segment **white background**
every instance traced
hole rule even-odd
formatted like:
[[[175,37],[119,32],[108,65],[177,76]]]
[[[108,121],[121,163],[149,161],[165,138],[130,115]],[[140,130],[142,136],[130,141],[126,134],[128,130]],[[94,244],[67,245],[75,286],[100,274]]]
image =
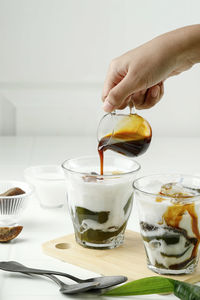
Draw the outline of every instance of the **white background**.
[[[199,23],[200,1],[196,0],[173,0],[166,1],[152,0],[0,0],[0,135],[89,135],[95,137],[98,122],[103,113],[100,99],[102,87],[108,65],[111,59],[130,49],[135,47],[164,32],[186,25]],[[197,65],[189,71],[168,80],[165,85],[165,94],[163,100],[153,109],[139,112],[149,120],[153,128],[154,136],[200,136],[200,97],[199,93],[200,67]]]

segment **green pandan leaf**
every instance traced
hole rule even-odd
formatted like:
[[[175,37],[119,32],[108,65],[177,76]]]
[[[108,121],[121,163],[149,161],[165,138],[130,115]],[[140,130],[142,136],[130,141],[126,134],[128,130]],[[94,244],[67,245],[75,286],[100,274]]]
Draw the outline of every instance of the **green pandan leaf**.
[[[170,279],[162,277],[157,276],[153,277],[149,277],[130,282],[108,291],[102,295],[111,296],[123,296],[138,295],[153,294],[173,292],[174,290],[174,281]]]
[[[181,282],[176,280],[174,280],[174,295],[181,299],[182,300],[199,300],[200,298],[200,287],[198,286],[193,285],[185,282]]]

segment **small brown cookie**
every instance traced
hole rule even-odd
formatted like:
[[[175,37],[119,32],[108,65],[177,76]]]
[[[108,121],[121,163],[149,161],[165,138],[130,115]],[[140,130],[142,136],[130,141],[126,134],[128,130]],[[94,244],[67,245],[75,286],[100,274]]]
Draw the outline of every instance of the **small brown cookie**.
[[[0,193],[1,198],[3,196],[8,196],[6,197],[11,196],[15,196],[25,194],[25,193],[26,192],[21,189],[17,187],[13,187],[15,188],[12,188],[1,194]]]
[[[0,227],[0,242],[7,242],[15,238],[19,235],[23,228],[23,226],[16,226],[12,227]]]

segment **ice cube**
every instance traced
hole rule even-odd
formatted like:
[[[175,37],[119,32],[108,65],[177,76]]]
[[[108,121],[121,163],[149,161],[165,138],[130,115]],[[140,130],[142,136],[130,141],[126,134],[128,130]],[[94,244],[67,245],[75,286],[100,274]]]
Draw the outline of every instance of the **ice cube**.
[[[189,198],[196,195],[198,193],[188,187],[183,186],[181,183],[173,182],[171,183],[164,184],[161,188],[160,193],[160,194],[166,196],[168,196],[174,198]]]

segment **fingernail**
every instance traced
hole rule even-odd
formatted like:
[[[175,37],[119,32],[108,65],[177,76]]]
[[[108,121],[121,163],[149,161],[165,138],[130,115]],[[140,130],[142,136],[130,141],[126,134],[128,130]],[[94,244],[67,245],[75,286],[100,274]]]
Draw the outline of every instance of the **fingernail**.
[[[152,97],[156,98],[158,95],[159,91],[159,87],[157,86],[153,88],[151,92]]]
[[[105,112],[110,112],[114,110],[114,106],[107,101],[105,101],[103,105],[103,108]]]

